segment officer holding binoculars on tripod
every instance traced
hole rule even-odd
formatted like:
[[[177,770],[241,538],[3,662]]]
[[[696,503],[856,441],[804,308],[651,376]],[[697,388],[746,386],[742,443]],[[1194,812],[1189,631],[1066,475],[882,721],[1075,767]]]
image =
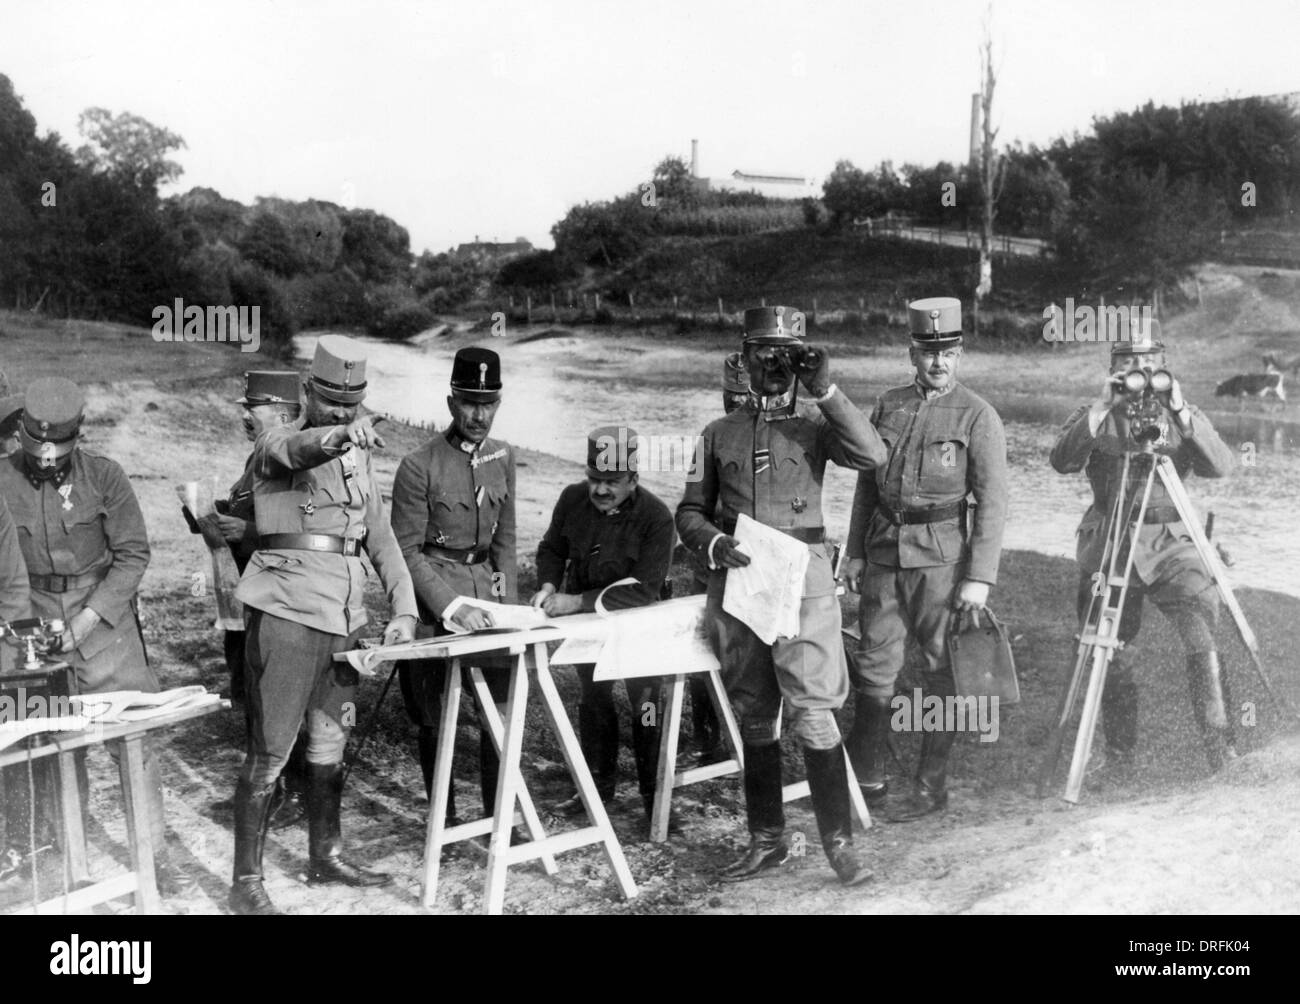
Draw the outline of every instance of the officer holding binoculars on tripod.
[[[1158,320],[1120,317],[1119,340],[1112,344],[1109,373],[1098,398],[1069,417],[1049,456],[1053,468],[1063,475],[1085,470],[1095,496],[1078,529],[1077,560],[1079,568],[1078,615],[1082,623],[1090,607],[1108,535],[1108,521],[1120,483],[1126,455],[1147,451],[1170,456],[1180,479],[1190,470],[1203,477],[1224,478],[1234,465],[1232,453],[1200,410],[1187,403],[1177,379],[1167,369]],[[1134,580],[1129,583],[1117,636],[1125,644],[1140,632],[1142,601],[1147,594],[1172,622],[1184,643],[1193,710],[1212,771],[1219,770],[1225,759],[1235,758],[1227,671],[1220,664],[1214,635],[1219,609],[1218,593],[1161,480],[1154,479],[1143,525],[1134,542]],[[1137,741],[1138,695],[1132,664],[1118,651],[1110,663],[1102,698],[1102,720],[1107,756],[1121,776],[1132,768]],[[1140,491],[1143,482],[1130,478],[1130,486]]]

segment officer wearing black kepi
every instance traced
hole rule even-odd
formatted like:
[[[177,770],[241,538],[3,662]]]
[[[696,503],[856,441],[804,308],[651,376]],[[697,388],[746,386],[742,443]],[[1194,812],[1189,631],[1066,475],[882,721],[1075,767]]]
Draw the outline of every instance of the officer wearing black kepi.
[[[1209,765],[1214,772],[1235,755],[1227,673],[1220,665],[1215,638],[1219,608],[1218,592],[1158,477],[1153,483],[1144,522],[1135,544],[1134,567],[1120,620],[1118,639],[1126,644],[1139,634],[1143,600],[1148,595],[1172,622],[1186,649],[1186,667],[1194,712]],[[1151,319],[1128,320],[1120,318],[1119,339],[1112,344],[1109,369],[1100,397],[1071,414],[1051,451],[1050,462],[1062,474],[1085,471],[1095,497],[1077,530],[1078,617],[1085,618],[1106,544],[1108,519],[1119,484],[1125,453],[1141,448],[1133,439],[1122,377],[1133,370],[1155,373],[1164,370],[1166,360],[1158,321]],[[1171,457],[1180,479],[1190,472],[1209,478],[1226,477],[1233,468],[1233,455],[1204,414],[1185,400],[1178,380],[1171,377],[1168,387],[1155,395],[1157,410],[1152,427],[1154,452]],[[1109,771],[1120,778],[1133,767],[1138,731],[1138,688],[1129,659],[1117,651],[1109,665],[1102,697],[1102,723]]]
[[[14,518],[30,581],[34,615],[66,622],[62,657],[75,669],[80,693],[132,690],[158,692],[159,681],[147,660],[136,608],[136,593],[151,556],[142,512],[124,471],[116,462],[78,447],[85,398],[77,384],[65,378],[41,378],[27,388],[19,433],[23,451],[0,463],[0,492]],[[164,895],[176,891],[177,879],[166,854],[162,790],[156,754],[149,743],[145,758],[146,790],[159,886]],[[84,756],[77,758],[83,804],[88,795]]]
[[[417,638],[448,634],[447,621],[470,631],[493,626],[487,612],[457,603],[459,596],[512,604],[517,598],[515,459],[511,446],[488,436],[502,397],[500,359],[494,351],[468,346],[455,353],[447,404],[452,417],[452,426],[403,458],[393,484],[392,527],[412,578],[420,615]],[[431,793],[447,664],[444,660],[414,660],[399,663],[400,684],[407,712],[418,728],[418,752],[427,795]],[[499,758],[487,730],[481,726],[479,754],[481,798],[485,815],[493,812]],[[507,698],[508,674],[496,671],[486,673],[487,685],[499,705]],[[458,824],[453,786],[446,809],[449,824]],[[479,657],[483,670],[503,669],[501,658]]]
[[[913,301],[908,306],[914,381],[883,393],[870,419],[889,449],[887,463],[859,475],[847,545],[846,583],[861,594],[859,613],[861,640],[854,662],[855,718],[848,747],[867,803],[879,805],[887,793],[885,761],[895,683],[904,665],[905,640],[912,635],[924,662],[924,690],[941,698],[956,693],[946,642],[950,611],[982,609],[996,578],[1007,505],[1006,449],[1002,421],[990,405],[955,379],[963,350],[960,300],[943,297]],[[893,822],[912,820],[947,807],[946,766],[956,732],[942,730],[924,732],[915,791],[884,818]],[[967,533],[968,495],[974,500],[973,528]]]
[[[804,345],[804,314],[785,306],[751,308],[744,313],[744,357],[752,394],[745,407],[707,425],[676,519],[684,544],[709,562],[708,612],[718,636],[725,686],[739,719],[744,745],[744,785],[750,844],[744,856],[720,872],[723,880],[744,880],[783,863],[787,857],[778,720],[783,701],[791,709],[792,731],[803,747],[814,810],[825,854],[842,883],[852,886],[871,877],[852,846],[850,798],[842,741],[834,715],[848,694],[848,678],[841,633],[841,617],[822,518],[821,487],[828,460],[858,471],[884,462],[886,449],[875,429],[830,379],[827,352]],[[807,544],[808,562],[800,598],[797,634],[767,644],[749,626],[721,608],[727,571],[750,563],[733,534],[740,513]],[[796,374],[822,413],[817,418],[798,415]]]
[[[683,751],[678,755],[677,770],[685,770],[695,766],[705,766],[725,760],[728,756],[717,715],[710,699],[706,678],[703,674],[696,673],[689,676],[691,700],[693,749]],[[729,415],[746,404],[750,395],[749,381],[742,354],[734,351],[724,359],[721,388],[724,415]],[[692,594],[706,593],[710,571],[705,562],[697,558],[694,563]],[[716,638],[710,630],[710,639],[716,647]]]
[[[671,513],[660,499],[638,483],[639,436],[629,427],[612,425],[595,428],[587,438],[587,479],[563,489],[537,553],[537,590],[530,602],[553,617],[582,612],[602,612],[648,605],[661,598],[676,539]],[[594,664],[576,665],[581,687],[578,738],[603,803],[612,800],[616,791],[619,738],[618,716],[613,701],[613,681],[593,682]],[[660,712],[660,677],[625,679],[632,715],[632,736],[640,792],[648,822],[655,794]],[[586,811],[577,793],[551,810],[559,816],[574,816]]]

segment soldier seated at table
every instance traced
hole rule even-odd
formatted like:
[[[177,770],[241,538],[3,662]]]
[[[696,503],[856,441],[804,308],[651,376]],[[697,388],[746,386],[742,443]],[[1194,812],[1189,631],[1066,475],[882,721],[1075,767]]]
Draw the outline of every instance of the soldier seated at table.
[[[676,535],[671,512],[660,499],[637,482],[638,435],[630,428],[610,425],[597,428],[588,435],[587,480],[569,485],[562,492],[537,553],[538,590],[530,601],[552,617],[584,612],[603,612],[647,605],[660,598],[669,571]],[[616,795],[619,734],[612,681],[593,682],[594,664],[577,665],[581,687],[578,728],[581,747],[602,801],[608,803]],[[653,803],[659,738],[660,677],[624,680],[632,713],[632,735],[639,787],[648,822]],[[551,810],[558,816],[575,816],[585,811],[580,796],[576,793]]]

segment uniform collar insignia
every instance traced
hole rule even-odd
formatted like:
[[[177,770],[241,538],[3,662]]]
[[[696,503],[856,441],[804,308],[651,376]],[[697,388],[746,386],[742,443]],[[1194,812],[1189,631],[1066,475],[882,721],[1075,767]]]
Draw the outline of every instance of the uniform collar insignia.
[[[927,401],[949,394],[956,386],[956,380],[950,381],[948,385],[942,389],[936,389],[927,387],[922,385],[919,379],[914,379],[914,387],[918,395],[922,400]]]

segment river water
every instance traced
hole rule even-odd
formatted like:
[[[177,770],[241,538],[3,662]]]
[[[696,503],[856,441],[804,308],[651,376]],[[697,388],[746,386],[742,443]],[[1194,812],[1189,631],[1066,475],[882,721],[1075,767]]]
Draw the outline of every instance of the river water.
[[[501,341],[507,390],[492,435],[522,447],[583,463],[587,429],[610,422],[628,423],[645,435],[693,437],[720,412],[718,352],[650,338],[606,340],[597,329],[577,337]],[[1230,477],[1213,481],[1189,476],[1186,487],[1198,514],[1215,513],[1214,537],[1236,561],[1229,571],[1234,586],[1268,589],[1300,597],[1300,526],[1296,526],[1300,493],[1300,428],[1284,411],[1264,412],[1253,403],[1242,410],[1211,411],[1216,430],[1238,451],[1242,461]],[[1046,459],[1062,419],[1094,393],[1084,388],[1054,398],[1032,393],[984,394],[999,411],[1007,430],[1012,495],[1003,546],[1074,558],[1074,531],[1092,496],[1083,475],[1061,476],[1050,468]],[[417,346],[362,338],[368,348],[369,408],[400,420],[445,426],[448,420],[445,400],[454,346],[439,338]],[[846,534],[856,473],[828,465],[823,501],[828,534],[841,540]],[[894,363],[893,372],[876,380],[855,379],[851,364],[839,386],[866,412],[882,388],[907,381],[907,371]],[[679,473],[642,474],[642,481],[672,507],[680,497],[684,477]],[[316,335],[298,336],[298,351],[309,358]],[[962,375],[973,389],[982,394],[978,371]]]

